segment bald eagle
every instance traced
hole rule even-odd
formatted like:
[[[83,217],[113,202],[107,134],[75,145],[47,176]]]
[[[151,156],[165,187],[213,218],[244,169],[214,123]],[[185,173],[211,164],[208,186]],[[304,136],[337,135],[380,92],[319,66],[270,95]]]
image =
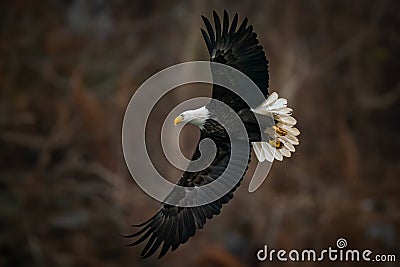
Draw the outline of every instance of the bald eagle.
[[[299,132],[294,126],[297,121],[291,116],[292,110],[287,105],[287,99],[279,98],[276,92],[269,94],[268,89],[269,76],[268,71],[268,61],[253,29],[245,17],[238,27],[238,15],[235,14],[231,23],[229,23],[228,13],[224,10],[222,24],[218,14],[213,11],[214,28],[208,19],[202,16],[206,30],[201,29],[202,34],[210,56],[210,61],[225,64],[234,68],[247,75],[258,87],[265,97],[256,108],[252,108],[236,94],[221,86],[213,85],[212,98],[222,102],[229,106],[239,117],[245,126],[248,138],[247,147],[250,142],[257,159],[261,162],[265,160],[271,162],[275,159],[280,161],[285,157],[290,157],[295,150],[294,146],[299,144],[298,138]],[[159,211],[147,221],[133,226],[139,228],[136,232],[125,237],[137,239],[127,246],[134,246],[147,241],[141,254],[144,259],[154,254],[161,247],[158,258],[163,257],[170,249],[173,251],[195,234],[197,230],[202,229],[208,219],[220,214],[223,205],[229,202],[233,197],[233,193],[243,179],[244,173],[231,172],[232,176],[239,175],[237,182],[229,192],[213,202],[200,206],[186,207],[176,206],[164,203]],[[190,188],[201,186],[210,183],[219,178],[224,171],[231,155],[231,145],[229,137],[223,126],[214,119],[219,113],[212,100],[208,104],[198,109],[185,111],[174,120],[174,124],[185,123],[190,123],[198,126],[201,132],[199,142],[203,139],[208,138],[212,139],[216,145],[216,155],[209,167],[197,172],[185,171],[179,180],[178,185]],[[262,116],[268,113],[272,115],[274,123],[261,132],[255,116]],[[191,161],[200,158],[199,144],[197,145]],[[247,167],[250,161],[251,155],[246,151]]]

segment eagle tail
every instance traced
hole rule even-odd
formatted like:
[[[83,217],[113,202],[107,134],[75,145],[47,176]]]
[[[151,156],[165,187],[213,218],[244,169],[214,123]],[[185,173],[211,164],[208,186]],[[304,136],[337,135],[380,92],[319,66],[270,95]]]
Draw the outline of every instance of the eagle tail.
[[[256,156],[259,161],[262,162],[266,160],[271,162],[275,159],[281,161],[283,160],[283,157],[290,157],[291,153],[295,151],[295,147],[294,146],[299,144],[299,141],[297,137],[300,133],[298,129],[294,127],[297,122],[295,118],[292,115],[293,110],[287,106],[287,100],[284,98],[280,98],[276,92],[271,93],[267,99],[255,109],[252,111],[256,113],[267,116],[273,116],[275,123],[275,125],[268,127],[264,130],[268,137],[269,141],[252,142],[252,146]]]

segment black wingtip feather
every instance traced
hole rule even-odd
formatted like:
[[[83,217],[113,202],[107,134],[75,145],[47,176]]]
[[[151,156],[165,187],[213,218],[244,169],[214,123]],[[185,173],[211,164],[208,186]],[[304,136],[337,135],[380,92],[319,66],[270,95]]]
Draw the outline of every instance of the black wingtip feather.
[[[212,51],[212,46],[211,41],[209,37],[205,31],[203,30],[205,29],[201,29],[202,35],[205,41],[207,48],[210,54]]]
[[[142,237],[134,242],[127,245],[128,246],[134,246],[139,244],[148,238],[148,237],[152,232],[150,228]]]
[[[239,29],[237,31],[238,33],[242,31],[246,28],[248,22],[248,18],[246,16],[239,27]]]
[[[143,256],[141,257],[144,259],[149,257],[155,253],[155,252],[160,246],[162,242],[163,241],[159,238],[157,238],[150,250]]]
[[[229,16],[226,10],[224,10],[223,21],[222,36],[226,36],[228,32],[229,26]]]
[[[143,257],[147,254],[147,252],[156,240],[156,236],[154,232],[153,233],[149,239],[146,245],[142,251],[140,255]]]
[[[158,259],[162,258],[168,251],[170,247],[170,245],[169,241],[165,240],[167,241],[164,241],[162,248],[158,257]]]
[[[141,227],[145,225],[151,221],[157,216],[158,216],[161,211],[162,210],[160,210],[147,220],[145,222],[138,224],[133,224],[130,226],[135,227]]]
[[[129,235],[122,235],[123,237],[128,238],[132,238],[138,236],[144,232],[150,227],[148,226],[145,227],[138,231]]]
[[[214,31],[210,22],[206,17],[202,16],[201,16],[206,27],[210,41],[211,41],[212,46],[214,46],[216,41]]]
[[[213,10],[213,14],[215,25],[215,32],[216,40],[218,41],[220,39],[221,35],[221,24],[218,14],[214,11]]]

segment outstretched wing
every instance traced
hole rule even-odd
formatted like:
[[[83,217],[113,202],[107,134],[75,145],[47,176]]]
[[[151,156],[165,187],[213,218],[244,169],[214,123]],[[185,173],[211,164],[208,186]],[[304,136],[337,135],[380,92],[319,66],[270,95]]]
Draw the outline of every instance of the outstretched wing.
[[[259,88],[265,97],[268,98],[268,84],[269,80],[268,71],[268,61],[263,50],[251,25],[247,25],[248,21],[246,17],[238,28],[238,16],[236,13],[230,26],[228,14],[225,9],[222,26],[218,15],[214,10],[213,12],[215,31],[208,19],[202,16],[207,31],[201,29],[203,37],[207,46],[210,56],[210,61],[226,64],[240,71],[248,76]],[[214,85],[212,97],[221,101],[228,105],[236,111],[238,111],[247,106],[236,94],[218,85]]]
[[[206,205],[193,207],[180,207],[167,204],[163,204],[163,206],[155,215],[145,222],[141,224],[132,226],[140,228],[136,233],[126,236],[129,238],[139,238],[128,246],[134,246],[143,242],[147,242],[141,254],[144,259],[155,253],[158,248],[162,245],[162,247],[158,258],[163,257],[171,247],[172,252],[180,245],[185,243],[189,238],[193,236],[198,229],[202,229],[207,219],[211,219],[215,215],[220,214],[222,205],[228,203],[233,197],[233,193],[240,183],[244,175],[239,171],[235,172],[243,163],[231,161],[233,171],[229,175],[233,177],[242,176],[232,190],[217,200]],[[207,184],[219,178],[226,168],[230,159],[230,139],[224,140],[214,140],[217,147],[217,153],[213,161],[209,167],[199,172],[184,172],[177,184],[183,186],[190,188]],[[169,197],[183,199],[182,191],[172,191]],[[200,157],[199,147],[197,146],[191,163]],[[250,154],[246,152],[246,156],[244,151],[250,151],[245,149],[240,149],[242,156],[248,158],[248,164],[250,161]],[[242,144],[248,146],[248,143]]]

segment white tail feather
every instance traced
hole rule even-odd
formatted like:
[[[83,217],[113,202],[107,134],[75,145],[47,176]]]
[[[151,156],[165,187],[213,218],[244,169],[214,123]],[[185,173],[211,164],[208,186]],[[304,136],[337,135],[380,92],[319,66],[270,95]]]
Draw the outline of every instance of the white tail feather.
[[[276,122],[276,126],[268,127],[264,132],[269,136],[271,141],[259,142],[252,142],[252,146],[256,156],[259,161],[262,162],[266,160],[272,163],[274,159],[282,161],[284,157],[291,157],[291,153],[295,152],[295,148],[294,145],[298,145],[299,141],[297,137],[301,132],[293,126],[297,123],[296,119],[291,116],[293,110],[287,106],[287,100],[279,97],[277,93],[273,91],[264,102],[252,111],[261,115],[270,116],[272,115]]]

